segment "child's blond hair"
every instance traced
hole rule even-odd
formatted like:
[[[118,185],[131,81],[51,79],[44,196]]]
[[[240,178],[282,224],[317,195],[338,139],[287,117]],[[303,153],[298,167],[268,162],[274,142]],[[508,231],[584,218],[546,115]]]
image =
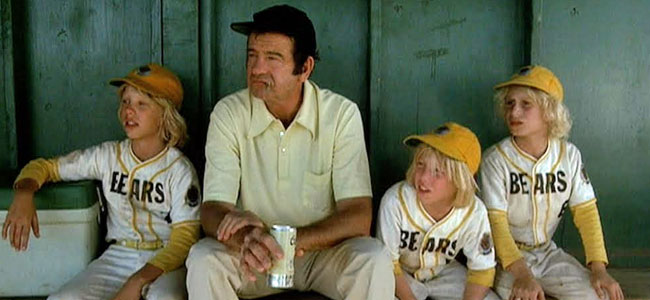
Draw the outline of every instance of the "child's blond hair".
[[[182,147],[188,139],[187,128],[186,122],[170,100],[164,98],[152,96],[151,94],[135,86],[123,83],[117,91],[120,101],[127,86],[130,86],[134,88],[154,101],[158,105],[162,108],[163,112],[162,113],[159,135],[168,147]],[[118,118],[119,116],[119,109],[118,111]]]
[[[552,138],[567,139],[572,126],[572,122],[568,108],[564,104],[564,102],[554,98],[545,92],[535,88],[526,86],[518,86],[525,88],[528,96],[533,102],[539,106],[542,112],[542,116],[548,127],[548,136]],[[506,111],[505,102],[505,98],[513,85],[510,86],[506,86],[497,90],[494,97],[498,111],[504,119]]]
[[[460,208],[470,205],[474,198],[475,193],[478,188],[476,183],[469,168],[465,163],[445,155],[436,149],[426,144],[422,143],[415,148],[413,158],[406,174],[406,181],[410,184],[415,187],[414,176],[417,161],[422,158],[429,159],[434,159],[445,173],[445,175],[453,183],[456,188],[455,198],[452,202],[452,206]]]

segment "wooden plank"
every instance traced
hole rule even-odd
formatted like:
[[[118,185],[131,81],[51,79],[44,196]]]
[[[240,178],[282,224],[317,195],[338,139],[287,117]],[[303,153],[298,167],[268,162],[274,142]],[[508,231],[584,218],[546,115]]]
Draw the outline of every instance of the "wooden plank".
[[[380,177],[383,165],[380,148],[383,147],[385,141],[379,127],[381,120],[379,119],[381,106],[380,108],[382,77],[381,45],[382,37],[382,0],[372,0],[370,3],[370,20],[369,24],[370,28],[370,47],[368,55],[370,58],[370,74],[369,87],[370,93],[369,104],[370,110],[369,114],[370,122],[370,132],[368,141],[370,168],[374,198],[373,215],[376,216],[379,209],[381,197],[385,190],[382,185],[378,184],[376,179]],[[377,224],[373,221],[373,227]]]
[[[16,127],[16,114],[14,98],[13,48],[11,0],[1,0],[0,3],[0,126],[0,154],[0,170],[14,169],[17,168],[17,150]]]
[[[181,114],[185,117],[188,127],[188,133],[191,138],[184,148],[186,154],[199,170],[199,174],[202,174],[203,163],[204,159],[203,150],[205,142],[205,134],[207,130],[207,122],[204,118],[202,101],[199,88],[200,65],[199,56],[199,5],[198,0],[168,0],[162,2],[162,53],[163,63],[178,75],[183,85],[184,93],[184,99]]]
[[[650,162],[647,158],[647,153],[650,148],[650,91],[647,87],[650,77],[650,21],[645,14],[650,8],[650,2],[603,0],[573,0],[569,1],[533,1],[533,14],[532,61],[546,65],[562,80],[565,93],[565,103],[572,114],[573,124],[570,140],[580,148],[583,161],[595,189],[611,267],[650,267],[650,236],[645,228],[650,228],[650,195],[648,191],[648,179],[650,175]],[[571,222],[567,220],[562,244],[575,253],[583,254],[581,242]]]
[[[624,293],[625,299],[630,300],[650,300],[650,269],[624,269],[610,268],[608,271],[612,277],[614,277],[619,283]]]
[[[14,49],[21,54],[16,61],[16,78],[21,80],[16,90],[16,98],[21,100],[20,114],[24,116],[26,132],[21,135],[24,157],[19,159],[21,165],[33,157],[59,155],[75,149],[83,148],[107,140],[121,139],[125,136],[116,116],[118,105],[115,89],[106,83],[110,78],[124,75],[133,68],[159,58],[161,40],[155,32],[160,25],[160,10],[156,8],[156,3],[148,1],[107,1],[75,0],[60,2],[30,0],[13,2],[19,6],[14,11],[22,15],[15,17],[14,28],[22,33]]]
[[[443,122],[454,121],[470,127],[478,135],[484,149],[507,135],[502,121],[494,112],[492,97],[494,84],[510,76],[516,68],[526,63],[524,52],[525,36],[523,12],[523,3],[519,1],[428,1],[374,1],[371,20],[379,20],[381,24],[372,24],[371,33],[380,33],[380,40],[373,39],[371,58],[374,63],[372,75],[372,141],[374,173],[373,182],[376,198],[391,185],[403,178],[410,159],[408,150],[401,140],[409,134],[427,132]]]

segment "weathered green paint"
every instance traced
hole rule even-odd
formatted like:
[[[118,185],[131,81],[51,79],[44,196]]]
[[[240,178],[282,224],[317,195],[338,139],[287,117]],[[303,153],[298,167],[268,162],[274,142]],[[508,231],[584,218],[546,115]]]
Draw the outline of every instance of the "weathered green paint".
[[[151,61],[160,62],[162,58],[161,33],[161,5],[159,1],[94,1],[90,0],[52,1],[30,1],[14,1],[14,29],[22,34],[15,39],[16,99],[20,99],[17,115],[19,122],[20,166],[33,157],[59,155],[75,149],[82,148],[110,139],[122,139],[124,135],[117,119],[117,104],[116,89],[106,83],[110,78],[124,75],[134,67]]]
[[[384,1],[374,0],[372,4],[371,52],[372,70],[370,83],[371,99],[371,162],[375,197],[379,198],[388,187],[403,178],[411,156],[402,142],[407,135],[431,131],[436,126],[447,121],[454,121],[470,127],[479,137],[484,148],[495,142],[506,134],[493,111],[492,88],[497,81],[508,77],[515,68],[525,63],[523,3],[519,1],[490,1],[486,2],[466,1]]]
[[[13,169],[17,167],[17,150],[14,93],[13,58],[13,42],[12,25],[11,4],[11,0],[0,0],[0,154],[0,171],[9,169]]]
[[[368,64],[367,60],[368,46],[368,11],[369,3],[365,1],[336,0],[328,1],[259,1],[247,0],[243,1],[217,1],[216,14],[213,21],[217,23],[213,46],[216,45],[216,58],[217,72],[214,83],[217,89],[219,98],[246,87],[245,62],[246,36],[242,35],[231,30],[229,25],[233,22],[252,20],[253,13],[276,4],[285,3],[296,7],[306,12],[314,24],[317,36],[317,43],[321,61],[317,62],[314,73],[311,77],[320,87],[330,89],[347,97],[358,104],[364,118],[367,119],[368,91]]]
[[[200,35],[200,56],[200,77],[201,115],[202,125],[205,131],[201,137],[198,138],[205,142],[209,116],[213,107],[219,97],[216,84],[218,73],[218,67],[216,63],[217,51],[218,47],[215,36],[217,31],[217,21],[216,23],[217,7],[215,1],[199,1]],[[194,162],[200,177],[203,178],[203,172],[205,159],[203,155],[200,160]],[[204,148],[204,144],[200,146],[202,152]]]
[[[603,1],[573,0],[569,1],[533,1],[534,16],[532,54],[532,61],[550,67],[562,81],[565,89],[565,102],[572,114],[574,122],[570,140],[579,147],[596,192],[611,265],[615,267],[650,267],[650,237],[647,230],[650,226],[650,191],[649,187],[650,165],[647,154],[650,149],[650,88],[650,21],[647,17],[650,3],[642,1]],[[583,251],[579,238],[570,219],[565,222],[563,235],[556,237],[572,252],[583,256]]]
[[[203,160],[203,146],[205,142],[205,134],[207,127],[202,114],[203,108],[199,90],[199,8],[197,0],[168,0],[162,2],[162,60],[165,66],[176,72],[182,82],[184,90],[184,98],[181,113],[186,119],[190,139],[183,149],[190,159],[195,162]]]

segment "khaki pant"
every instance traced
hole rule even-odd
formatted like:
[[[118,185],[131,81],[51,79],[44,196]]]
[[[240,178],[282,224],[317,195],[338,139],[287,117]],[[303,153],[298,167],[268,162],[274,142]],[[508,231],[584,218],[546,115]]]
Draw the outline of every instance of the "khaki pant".
[[[99,258],[90,263],[88,267],[63,286],[60,290],[50,296],[47,300],[103,300],[112,299],[129,277],[142,268],[158,251],[138,250],[116,245],[111,245]],[[150,300],[172,300],[187,299],[185,287],[186,268],[182,267],[171,272],[163,274],[152,283],[144,288],[142,294],[143,298]]]
[[[302,291],[315,291],[333,299],[347,299],[351,300],[370,299],[377,300],[394,298],[394,280],[391,261],[387,252],[381,243],[376,239],[364,237],[349,239],[330,249],[305,253],[303,257],[295,258],[294,289]],[[225,246],[212,238],[204,238],[192,247],[187,262],[188,271],[187,284],[190,299],[201,300],[220,299],[235,300],[241,298],[251,299],[283,292],[283,290],[267,287],[265,275],[259,274],[256,281],[252,282],[245,278],[239,270],[239,260],[238,255],[227,250]]]
[[[590,271],[580,264],[576,259],[559,248],[551,241],[547,246],[527,251],[521,251],[529,268],[544,291],[545,295],[551,296],[563,300],[569,300],[573,299],[580,300],[598,300],[599,298],[590,283]],[[495,287],[498,294],[504,299],[508,299],[514,282],[514,277],[510,272],[506,271],[499,265],[497,269],[495,281]]]
[[[463,299],[463,293],[465,289],[467,277],[467,269],[455,260],[443,269],[443,271],[434,278],[428,281],[420,282],[410,275],[406,273],[404,273],[410,288],[416,299],[421,300],[429,299],[440,300],[459,300]],[[489,300],[498,300],[500,299],[490,288],[484,299]]]

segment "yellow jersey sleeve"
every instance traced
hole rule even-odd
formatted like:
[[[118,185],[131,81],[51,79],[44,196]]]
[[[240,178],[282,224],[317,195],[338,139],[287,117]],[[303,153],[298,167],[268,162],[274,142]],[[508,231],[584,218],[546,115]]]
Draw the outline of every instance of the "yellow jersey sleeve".
[[[506,268],[514,262],[523,257],[520,252],[510,232],[506,212],[498,210],[488,210],[488,216],[492,231],[497,257],[501,263],[504,269]]]
[[[472,283],[487,287],[489,288],[493,286],[494,279],[495,275],[495,268],[491,268],[484,270],[468,270],[467,277],[467,283]]]
[[[394,260],[393,263],[393,272],[395,276],[399,276],[403,274],[403,271],[400,264],[399,260]]]
[[[606,252],[603,233],[595,198],[594,200],[571,207],[574,223],[578,230],[582,240],[583,246],[585,250],[586,260],[587,264],[594,261],[599,261],[608,264],[608,260]]]
[[[59,173],[58,164],[57,159],[46,159],[40,158],[31,161],[23,168],[14,182],[14,188],[16,188],[16,183],[24,179],[29,178],[35,180],[38,184],[39,189],[45,182],[54,182],[61,181]]]
[[[200,223],[196,222],[185,222],[180,225],[173,226],[168,244],[153,257],[148,263],[161,269],[166,273],[180,267],[184,262],[189,252],[191,246],[198,241],[200,232]]]

